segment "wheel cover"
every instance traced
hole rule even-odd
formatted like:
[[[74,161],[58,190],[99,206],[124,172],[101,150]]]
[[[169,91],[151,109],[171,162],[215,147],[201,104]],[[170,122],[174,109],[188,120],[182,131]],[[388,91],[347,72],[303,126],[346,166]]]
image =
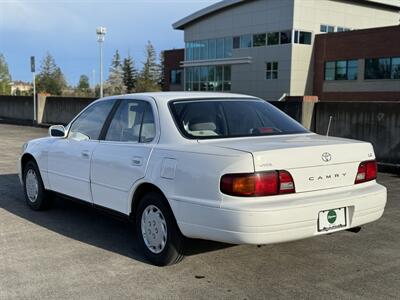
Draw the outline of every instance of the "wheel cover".
[[[29,169],[27,172],[25,180],[26,191],[29,201],[33,202],[32,203],[36,202],[38,196],[38,192],[39,188],[38,181],[36,174],[36,173],[33,169]]]
[[[144,210],[142,214],[141,221],[141,229],[142,235],[144,242],[147,247],[152,253],[157,254],[161,253],[164,249],[167,241],[167,226],[166,221],[160,209],[153,205],[148,205]]]

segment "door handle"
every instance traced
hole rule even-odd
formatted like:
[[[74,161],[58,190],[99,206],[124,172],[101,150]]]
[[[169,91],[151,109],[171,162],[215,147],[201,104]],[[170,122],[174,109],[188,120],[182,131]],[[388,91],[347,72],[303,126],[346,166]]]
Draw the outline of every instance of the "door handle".
[[[131,164],[134,166],[141,166],[143,163],[143,158],[141,157],[133,157],[131,161]]]
[[[89,158],[89,151],[87,150],[85,150],[81,152],[82,157],[85,158]]]

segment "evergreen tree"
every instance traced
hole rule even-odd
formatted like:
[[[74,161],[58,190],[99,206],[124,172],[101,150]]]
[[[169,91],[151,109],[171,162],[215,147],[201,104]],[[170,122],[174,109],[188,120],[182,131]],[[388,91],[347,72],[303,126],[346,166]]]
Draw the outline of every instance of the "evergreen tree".
[[[113,57],[109,71],[109,76],[105,86],[105,92],[109,95],[116,95],[121,94],[125,92],[125,88],[123,78],[124,80],[124,74],[121,61],[121,58],[118,50],[117,49]]]
[[[0,95],[9,95],[11,92],[11,76],[9,72],[8,65],[3,54],[0,53]]]
[[[160,79],[160,67],[157,63],[156,58],[156,52],[153,46],[149,40],[145,48],[146,55],[146,59],[143,64],[143,68],[140,74],[137,86],[137,91],[145,91],[149,92],[154,91],[159,91],[160,89],[159,83]]]
[[[123,64],[123,81],[126,88],[127,93],[133,93],[135,90],[137,78],[137,72],[133,59],[129,54],[128,57],[124,59]]]
[[[41,69],[39,73],[36,77],[37,92],[43,92],[48,93],[54,95],[61,95],[63,90],[67,87],[67,83],[63,74],[60,68],[56,64],[54,58],[48,52],[41,63]]]
[[[162,88],[163,87],[165,79],[165,63],[164,56],[164,52],[163,50],[160,54],[160,61],[159,68],[160,72],[159,77],[159,84]]]
[[[89,96],[90,92],[90,88],[89,77],[86,75],[81,75],[77,86],[76,89],[76,94],[83,96]]]

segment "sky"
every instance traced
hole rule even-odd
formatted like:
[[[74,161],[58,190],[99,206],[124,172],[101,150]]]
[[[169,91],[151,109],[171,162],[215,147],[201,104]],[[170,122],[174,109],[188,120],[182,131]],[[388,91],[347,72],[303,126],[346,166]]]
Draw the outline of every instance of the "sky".
[[[99,50],[96,34],[96,27],[104,25],[107,29],[104,46],[104,70],[106,78],[113,54],[117,48],[124,58],[129,52],[136,62],[136,67],[140,68],[144,58],[144,47],[148,40],[152,42],[157,52],[164,50],[184,47],[183,32],[172,29],[172,23],[200,9],[217,2],[217,0],[82,0],[0,0],[0,52],[5,56],[13,80],[32,81],[32,75],[30,68],[30,56],[35,55],[37,70],[44,56],[48,51],[55,59],[56,64],[60,66],[69,84],[76,85],[81,74],[87,75],[93,83],[93,70],[95,70],[95,83],[99,82]]]

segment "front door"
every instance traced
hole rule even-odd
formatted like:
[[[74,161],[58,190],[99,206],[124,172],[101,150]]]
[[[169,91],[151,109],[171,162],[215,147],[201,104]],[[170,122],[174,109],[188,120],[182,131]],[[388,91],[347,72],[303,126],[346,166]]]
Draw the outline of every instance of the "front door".
[[[93,197],[93,202],[98,205],[106,207],[129,215],[130,193],[131,189],[134,183],[145,176],[149,157],[155,141],[156,133],[156,126],[154,120],[153,108],[151,102],[130,99],[126,99],[121,101],[111,122],[103,141],[100,141],[93,154],[91,173],[91,186]]]
[[[49,181],[51,190],[76,198],[89,202],[92,202],[90,187],[90,166],[93,152],[99,143],[98,139],[103,126],[116,100],[105,100],[94,103],[84,110],[73,122],[70,127],[67,137],[56,141],[49,149],[48,158],[48,165]]]

